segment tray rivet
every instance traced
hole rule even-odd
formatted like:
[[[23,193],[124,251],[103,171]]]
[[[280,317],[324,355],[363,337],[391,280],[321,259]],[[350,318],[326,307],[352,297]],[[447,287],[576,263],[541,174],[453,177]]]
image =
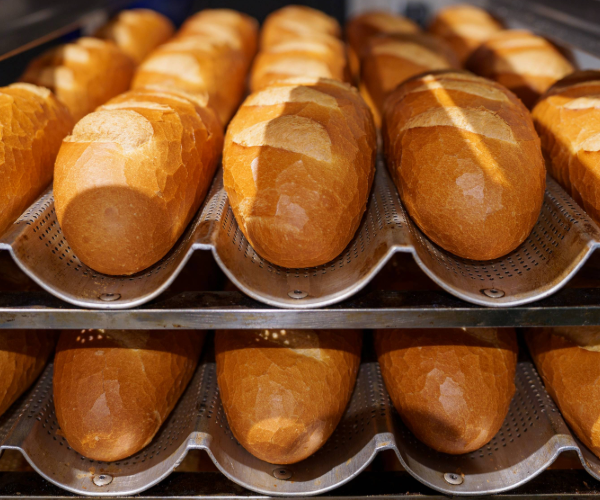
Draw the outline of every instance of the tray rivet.
[[[97,486],[101,487],[109,485],[113,480],[113,477],[109,475],[105,474],[99,474],[101,475],[94,476],[92,479],[93,483]]]
[[[450,484],[454,485],[458,485],[462,484],[464,480],[463,476],[455,473],[445,473],[444,476],[445,481]]]
[[[295,290],[288,292],[288,296],[294,299],[302,299],[308,296],[308,293],[300,290]]]
[[[273,476],[278,479],[282,480],[286,480],[291,478],[292,476],[292,472],[288,469],[281,467],[280,467],[273,470]]]
[[[118,300],[121,298],[121,294],[115,293],[104,293],[98,296],[100,300],[109,302]]]
[[[495,288],[491,288],[489,289],[482,289],[481,292],[482,293],[487,296],[494,299],[501,298],[505,296],[505,292],[501,290]]]

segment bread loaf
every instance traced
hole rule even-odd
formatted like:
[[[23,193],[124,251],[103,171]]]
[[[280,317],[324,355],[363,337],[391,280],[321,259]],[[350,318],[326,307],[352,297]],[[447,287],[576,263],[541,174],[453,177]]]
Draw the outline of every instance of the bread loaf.
[[[562,185],[596,222],[600,224],[600,178],[598,172],[600,161],[600,71],[579,71],[562,79],[549,89],[532,111],[534,122],[541,139],[542,148],[549,173]]]
[[[411,33],[416,33],[420,31],[418,25],[409,19],[399,15],[390,12],[380,11],[368,11],[352,18],[346,25],[345,29],[348,46],[348,56],[351,72],[355,79],[359,78],[360,62],[364,48],[368,46],[371,39],[380,35],[387,35]]]
[[[515,391],[514,379],[517,359],[517,349],[516,335],[513,329],[498,329],[459,328],[455,329],[426,329],[382,330],[375,332],[375,346],[384,381],[391,398],[403,421],[417,438],[436,451],[452,454],[462,454],[476,450],[488,443],[499,430],[508,412],[511,400]]]
[[[33,382],[39,376],[55,346],[56,340],[56,334],[52,331],[26,330],[1,330],[0,335],[0,416],[4,413]]]
[[[415,78],[398,87],[386,101],[383,133],[388,166],[409,215],[428,237],[443,248],[461,257],[477,260],[486,260],[500,257],[515,249],[528,237],[540,213],[545,189],[545,169],[539,141],[528,111],[516,97],[499,84],[461,72],[445,72]]]
[[[543,38],[523,30],[505,30],[495,34],[482,44],[472,53],[467,62],[467,68],[477,74],[494,80],[502,84],[516,94],[528,108],[533,107],[540,95],[544,93],[553,83],[574,71],[574,67],[552,44]]]
[[[177,241],[203,201],[215,171],[222,146],[222,132],[218,120],[204,99],[171,90],[146,89],[122,94],[83,119],[75,127],[72,135],[65,138],[56,161],[54,191],[57,217],[65,237],[79,259],[94,270],[111,275],[129,275],[145,269],[163,257]]]
[[[113,41],[123,52],[133,59],[136,64],[140,64],[150,52],[173,36],[174,32],[174,26],[168,18],[153,10],[139,9],[123,10],[95,33],[96,37]]]
[[[235,48],[244,52],[248,65],[249,65],[256,52],[258,43],[258,22],[253,18],[245,14],[229,9],[205,9],[190,17],[186,21],[182,26],[178,33],[178,38],[201,35],[226,40]]]
[[[22,81],[49,88],[69,109],[76,122],[105,102],[128,89],[134,72],[134,61],[110,41],[84,37],[68,44],[51,49],[32,61],[21,78]]]
[[[333,80],[315,79],[299,79],[280,82],[247,98],[230,124],[227,132],[223,157],[224,183],[234,214],[243,233],[257,252],[271,263],[286,267],[310,267],[326,263],[341,253],[355,233],[365,210],[373,178],[376,147],[375,129],[368,109],[356,91],[348,85]]]
[[[450,48],[446,46],[444,42],[424,33],[388,35],[372,38],[362,52],[360,85],[361,93],[369,104],[374,115],[376,124],[380,126],[384,102],[388,95],[401,83],[413,76],[432,70],[458,68],[458,61]]]
[[[338,22],[333,18],[318,10],[309,7],[297,5],[290,5],[272,12],[265,20],[262,27],[260,39],[261,49],[264,49],[290,39],[295,39],[301,37],[310,37],[314,34],[326,34],[339,38],[341,35],[341,29]]]
[[[260,459],[273,464],[291,464],[301,461],[317,451],[328,439],[338,424],[351,397],[360,362],[362,332],[354,330],[228,330],[216,332],[215,340],[217,379],[224,410],[233,434],[244,448]]]
[[[322,34],[316,34],[311,36],[292,39],[265,48],[258,54],[252,69],[250,84],[251,91],[255,92],[281,80],[300,76],[304,77],[327,78],[342,81],[349,81],[349,71],[347,65],[345,48],[342,41],[330,35]]]
[[[566,421],[577,436],[593,453],[600,457],[600,382],[600,327],[561,327],[528,329],[525,336],[532,357],[548,392],[556,403]]]
[[[484,10],[474,6],[461,4],[443,8],[437,13],[428,29],[429,32],[445,39],[456,53],[461,63],[464,64],[468,57],[477,47],[503,28],[501,24]]]
[[[0,142],[2,154],[0,158],[0,207],[0,234],[30,206],[52,180],[55,159],[63,138],[70,132],[73,122],[69,112],[63,104],[59,102],[49,90],[29,84],[14,84],[0,88],[0,121],[1,131]]]
[[[226,124],[234,113],[244,95],[246,79],[257,38],[255,21],[247,16],[220,10],[202,11],[189,20],[173,40],[161,46],[151,54],[137,70],[131,87],[135,89],[156,85],[192,93],[208,94],[208,103],[216,112],[222,124]]]
[[[83,330],[62,332],[56,350],[53,385],[56,416],[62,432],[72,448],[89,459],[108,462],[122,459],[137,453],[149,443],[173,409],[194,373],[204,340],[204,332],[196,331]]]

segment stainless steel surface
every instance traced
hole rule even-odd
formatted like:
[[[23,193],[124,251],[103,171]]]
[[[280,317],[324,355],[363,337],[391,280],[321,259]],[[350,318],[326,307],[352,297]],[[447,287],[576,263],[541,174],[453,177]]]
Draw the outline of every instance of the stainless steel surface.
[[[394,450],[404,468],[419,481],[437,491],[452,495],[484,495],[509,490],[532,479],[554,461],[561,452],[573,450],[578,453],[586,470],[596,478],[600,478],[600,461],[573,438],[529,361],[520,361],[516,380],[517,390],[503,427],[489,444],[468,455],[451,456],[435,452],[418,441],[403,424],[390,402],[377,363],[370,360],[363,361],[351,402],[335,432],[323,447],[311,457],[297,464],[278,466],[258,460],[241,447],[230,431],[219,397],[213,360],[206,354],[190,385],[174,411],[150,445],[133,457],[113,463],[104,463],[84,458],[70,448],[61,433],[55,417],[51,389],[52,367],[48,367],[34,389],[4,415],[0,423],[0,449],[16,449],[21,451],[35,470],[52,483],[74,493],[90,496],[107,496],[126,495],[142,492],[167,477],[191,449],[204,449],[222,473],[236,483],[252,491],[272,496],[302,496],[319,494],[334,489],[356,477],[383,450]]]
[[[179,242],[165,258],[144,272],[131,276],[115,277],[97,273],[86,266],[76,257],[63,237],[55,215],[52,194],[50,190],[18,220],[0,241],[0,248],[8,249],[19,266],[42,287],[63,300],[82,307],[105,309],[130,308],[147,302],[165,290],[181,270],[194,250],[211,250],[218,264],[235,285],[252,298],[272,306],[299,309],[322,307],[343,301],[363,288],[395,252],[410,252],[426,274],[448,292],[471,303],[494,307],[516,306],[544,298],[562,287],[588,258],[600,240],[600,230],[563,190],[550,178],[541,215],[531,235],[520,247],[503,258],[482,262],[470,261],[456,257],[430,242],[406,215],[385,167],[380,162],[366,214],[354,239],[340,256],[326,265],[308,269],[284,269],[264,261],[250,246],[238,227],[228,202],[219,171],[203,206]]]

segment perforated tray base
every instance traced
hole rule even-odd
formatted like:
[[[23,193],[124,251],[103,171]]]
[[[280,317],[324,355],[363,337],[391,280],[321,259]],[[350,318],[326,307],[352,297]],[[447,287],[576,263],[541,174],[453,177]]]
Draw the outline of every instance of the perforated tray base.
[[[234,438],[227,423],[218,394],[212,350],[208,350],[193,379],[176,408],[150,445],[133,457],[115,463],[104,463],[84,458],[69,447],[56,422],[52,397],[52,366],[48,367],[33,389],[7,412],[0,421],[0,449],[19,449],[35,470],[49,481],[74,493],[95,496],[110,496],[134,494],[148,489],[171,473],[191,449],[203,449],[226,476],[238,484],[259,493],[280,496],[302,496],[319,494],[333,489],[350,480],[366,468],[380,450],[393,449],[401,463],[415,478],[434,489],[452,495],[481,495],[509,490],[533,478],[555,460],[561,452],[575,449],[588,473],[600,480],[600,461],[574,439],[529,361],[519,362],[516,381],[517,391],[502,429],[487,446],[467,455],[451,456],[435,452],[418,441],[403,424],[391,403],[383,384],[378,364],[370,360],[362,363],[353,396],[342,420],[328,442],[316,454],[297,464],[278,467],[259,460],[247,452]],[[103,486],[95,484],[102,481],[110,483]]]
[[[194,250],[211,250],[217,262],[233,283],[250,296],[269,305],[294,308],[309,308],[326,306],[347,298],[365,286],[396,251],[411,252],[422,269],[445,290],[469,302],[489,306],[512,306],[540,299],[562,287],[585,261],[600,242],[600,231],[592,221],[556,183],[549,178],[543,211],[531,235],[519,248],[503,258],[484,262],[467,261],[450,254],[428,240],[405,213],[396,190],[384,166],[380,161],[366,214],[354,239],[339,257],[326,265],[308,269],[286,269],[271,265],[254,252],[237,225],[222,185],[222,172],[218,173],[203,206],[178,243],[166,257],[146,271],[127,277],[115,277],[93,272],[76,257],[63,237],[56,218],[51,190],[41,197],[11,228],[0,240],[0,249],[9,250],[17,263],[28,275],[49,292],[73,304],[86,307],[124,309],[145,303],[162,292],[176,277]]]

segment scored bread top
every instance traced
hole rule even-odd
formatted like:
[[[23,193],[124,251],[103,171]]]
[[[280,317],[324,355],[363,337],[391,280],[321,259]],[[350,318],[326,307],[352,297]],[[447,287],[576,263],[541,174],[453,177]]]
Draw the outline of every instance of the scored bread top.
[[[482,76],[496,80],[511,90],[530,108],[534,105],[540,95],[546,91],[554,82],[574,71],[573,65],[548,41],[525,30],[504,30],[495,34],[482,44],[472,54],[467,62],[467,67],[472,71]]]
[[[384,102],[388,95],[401,83],[414,76],[431,70],[458,68],[459,64],[453,51],[442,41],[425,33],[409,33],[405,34],[383,35],[372,38],[362,52],[361,69],[361,93],[370,104],[376,121],[379,125]]]
[[[550,174],[562,185],[596,222],[600,222],[600,179],[597,172],[600,159],[600,71],[578,71],[564,78],[551,87],[534,108],[532,114],[534,121],[542,142],[542,146]]]
[[[384,137],[387,163],[405,205],[412,218],[433,241],[454,254],[476,260],[485,260],[500,257],[517,247],[528,236],[540,213],[545,187],[545,171],[539,140],[528,111],[516,97],[499,84],[466,73],[456,72],[443,72],[415,78],[398,87],[390,96],[385,104]]]
[[[156,88],[130,91],[115,98],[79,122],[71,135],[64,140],[56,162],[54,190],[57,216],[65,237],[77,256],[93,269],[108,274],[131,274],[146,268],[164,256],[177,240],[199,207],[211,182],[222,147],[221,127],[214,113],[199,96]]]
[[[331,80],[298,78],[279,82],[261,91],[250,95],[242,105],[228,128],[223,159],[225,188],[238,223],[255,250],[270,262],[286,267],[307,267],[325,263],[337,256],[349,242],[357,229],[366,205],[373,177],[376,144],[375,129],[368,109],[356,91],[347,84]]]
[[[48,89],[25,83],[18,83],[0,88],[0,137],[1,141],[0,156],[0,206],[0,234],[30,206],[52,180],[55,159],[63,139],[72,129],[73,121],[68,109]]]
[[[147,9],[130,9],[121,12],[95,33],[96,37],[113,41],[121,50],[134,60],[136,64],[141,63],[146,56],[159,45],[165,42],[174,35],[174,26],[168,18],[153,10]]]
[[[484,10],[474,6],[465,4],[447,7],[439,11],[430,25],[428,31],[445,39],[456,53],[461,63],[465,62],[469,55],[483,42],[502,29],[502,25]]]
[[[83,37],[72,43],[51,49],[32,61],[21,77],[22,81],[50,88],[62,102],[67,105],[75,121],[77,121],[111,98],[127,90],[133,77],[134,61],[112,42],[93,38]]]
[[[262,49],[279,43],[287,39],[293,38],[310,36],[316,33],[327,34],[339,38],[341,34],[341,29],[339,23],[333,18],[318,10],[309,7],[297,5],[290,5],[277,10],[268,15],[264,22],[261,30],[260,43]]]

